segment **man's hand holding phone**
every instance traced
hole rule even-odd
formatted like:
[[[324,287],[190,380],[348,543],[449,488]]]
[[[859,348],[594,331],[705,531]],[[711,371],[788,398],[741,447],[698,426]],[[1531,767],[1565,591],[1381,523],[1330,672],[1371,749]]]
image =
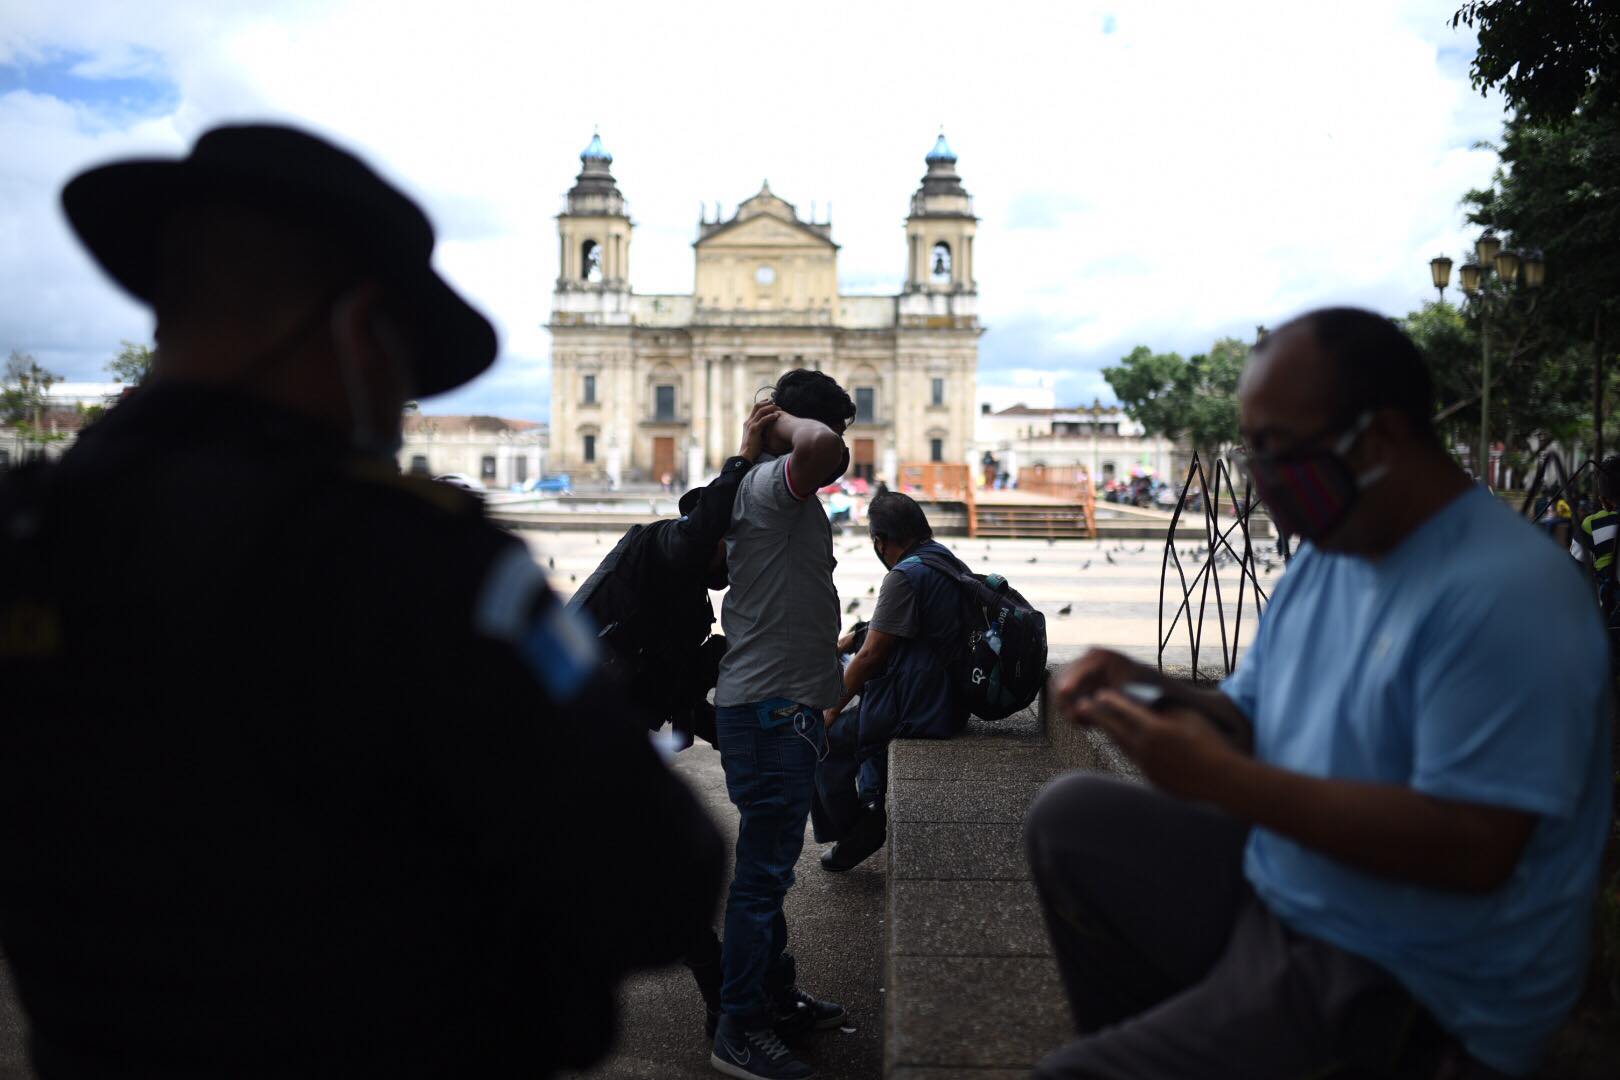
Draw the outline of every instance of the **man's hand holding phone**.
[[[1078,707],[1086,700],[1105,689],[1115,689],[1130,683],[1162,686],[1164,680],[1157,672],[1117,652],[1094,648],[1065,668],[1054,678],[1052,688],[1060,716],[1074,723],[1085,725],[1089,722]]]

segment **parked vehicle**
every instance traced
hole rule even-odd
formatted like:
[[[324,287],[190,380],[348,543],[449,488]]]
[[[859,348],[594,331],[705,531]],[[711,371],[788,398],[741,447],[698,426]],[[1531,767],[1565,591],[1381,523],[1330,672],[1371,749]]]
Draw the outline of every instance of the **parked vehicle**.
[[[530,483],[525,490],[536,493],[571,494],[572,489],[570,474],[563,473],[548,477],[540,477]]]
[[[464,473],[448,473],[433,477],[434,481],[449,484],[481,497],[485,494],[485,488],[481,483]]]

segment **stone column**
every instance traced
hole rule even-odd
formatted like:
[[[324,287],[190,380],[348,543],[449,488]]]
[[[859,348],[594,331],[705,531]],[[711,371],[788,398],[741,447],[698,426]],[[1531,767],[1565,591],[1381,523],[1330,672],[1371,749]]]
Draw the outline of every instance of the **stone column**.
[[[610,433],[607,437],[608,443],[606,454],[606,471],[609,484],[611,490],[618,490],[622,479],[623,451],[618,442],[616,435]]]
[[[689,438],[686,457],[686,474],[685,483],[689,488],[706,482],[709,478],[709,473],[705,465],[703,449],[696,437]]]
[[[705,358],[695,353],[691,365],[690,393],[687,403],[691,418],[690,431],[692,443],[699,455],[699,472],[706,471],[708,432],[711,422],[708,410],[708,373]],[[688,483],[693,482],[695,474],[688,476]]]
[[[704,361],[707,373],[706,384],[707,389],[706,410],[708,418],[706,456],[716,467],[723,461],[726,452],[723,443],[723,419],[721,415],[721,386],[724,375],[723,360],[708,356]]]
[[[751,406],[751,397],[748,392],[748,379],[746,354],[736,354],[732,356],[733,374],[733,406],[731,410],[731,422],[730,427],[732,431],[740,432],[746,416]]]

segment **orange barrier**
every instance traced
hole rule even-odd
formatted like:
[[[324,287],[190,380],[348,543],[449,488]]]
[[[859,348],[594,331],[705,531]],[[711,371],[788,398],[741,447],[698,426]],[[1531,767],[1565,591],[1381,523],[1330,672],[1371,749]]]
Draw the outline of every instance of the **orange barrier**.
[[[968,536],[976,535],[976,503],[971,471],[967,465],[935,462],[899,465],[897,491],[937,501],[961,501],[967,506]]]
[[[1091,538],[1096,537],[1096,494],[1092,476],[1085,466],[1057,466],[1035,465],[1020,470],[1017,482],[1017,491],[1060,499],[1081,504],[1084,508],[1087,532]]]

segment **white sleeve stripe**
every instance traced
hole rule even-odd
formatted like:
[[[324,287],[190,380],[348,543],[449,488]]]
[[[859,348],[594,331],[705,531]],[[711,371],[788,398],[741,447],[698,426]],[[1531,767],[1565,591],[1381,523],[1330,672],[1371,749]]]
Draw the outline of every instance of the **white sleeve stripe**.
[[[536,594],[546,584],[544,575],[525,549],[513,545],[503,551],[495,560],[486,576],[474,609],[474,628],[486,637],[515,642],[520,639],[527,627],[528,615]]]
[[[1594,544],[1602,544],[1614,540],[1620,532],[1620,525],[1610,524],[1597,528],[1592,534]]]

